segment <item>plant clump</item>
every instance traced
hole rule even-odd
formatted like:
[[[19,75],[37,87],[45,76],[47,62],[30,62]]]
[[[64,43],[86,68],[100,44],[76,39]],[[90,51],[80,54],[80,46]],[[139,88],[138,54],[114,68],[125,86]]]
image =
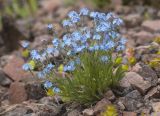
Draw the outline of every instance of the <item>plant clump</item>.
[[[62,35],[62,38],[58,37],[54,26],[51,24],[48,25],[48,31],[54,30],[53,39],[50,44],[46,44],[46,46],[42,49],[34,50],[30,51],[31,62],[27,63],[23,65],[23,70],[30,71],[37,70],[37,76],[46,80],[44,83],[44,86],[46,90],[48,95],[53,95],[57,94],[62,97],[62,101],[68,101],[75,102],[86,105],[89,105],[94,103],[102,98],[107,90],[117,85],[120,79],[123,77],[124,73],[122,62],[123,52],[125,49],[126,40],[119,32],[120,26],[124,23],[121,19],[113,13],[109,12],[105,13],[90,11],[86,8],[82,8],[79,13],[75,11],[70,11],[68,14],[68,18],[62,21],[62,25],[64,28],[64,35]]]

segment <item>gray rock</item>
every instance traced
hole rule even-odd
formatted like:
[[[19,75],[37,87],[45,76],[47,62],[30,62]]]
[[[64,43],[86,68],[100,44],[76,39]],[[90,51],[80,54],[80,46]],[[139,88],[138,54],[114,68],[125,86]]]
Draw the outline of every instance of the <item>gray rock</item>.
[[[141,71],[140,69],[137,73],[140,75],[146,80],[150,82],[152,86],[156,86],[157,82],[158,82],[158,78],[155,71],[151,69],[148,65],[145,65],[141,64],[141,68],[142,66]]]
[[[156,86],[158,87],[155,87],[148,91],[148,93],[146,94],[144,99],[153,98],[160,98],[160,89],[159,91],[160,86]]]
[[[12,82],[12,80],[6,75],[5,74],[1,69],[0,72],[0,85],[3,86],[9,86]]]
[[[5,116],[23,116],[27,114],[29,115],[29,114],[33,112],[33,110],[29,108],[25,107],[16,107],[16,108],[6,113]]]
[[[10,17],[6,16],[3,16],[2,19],[2,37],[7,50],[9,52],[19,48],[19,40],[26,39],[28,38],[19,30],[17,25],[16,24],[14,19]]]
[[[113,90],[109,90],[105,93],[104,97],[109,100],[111,101],[115,100],[116,97],[115,96],[113,92],[111,91]]]
[[[141,14],[136,14],[138,13],[134,14],[130,14],[124,17],[124,21],[125,21],[127,27],[133,27],[141,24],[142,20],[141,16],[139,15]]]
[[[75,109],[75,110],[72,111],[67,114],[67,116],[83,116],[79,113],[81,112],[79,111]]]
[[[120,102],[125,106],[126,110],[130,111],[134,111],[138,109],[139,107],[139,105],[138,104],[142,102],[142,97],[140,93],[136,90],[135,90],[131,92],[124,97],[119,98],[118,102],[119,101]]]
[[[25,85],[26,92],[28,96],[28,99],[33,99],[38,100],[44,97],[45,95],[46,97],[46,92],[45,91],[42,87],[41,83],[39,82],[34,81],[32,82],[27,82]]]

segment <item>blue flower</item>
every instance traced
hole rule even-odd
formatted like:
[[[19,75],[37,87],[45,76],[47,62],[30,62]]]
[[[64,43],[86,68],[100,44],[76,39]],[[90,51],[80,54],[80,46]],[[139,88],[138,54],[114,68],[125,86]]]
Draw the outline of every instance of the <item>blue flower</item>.
[[[107,34],[109,33],[105,34],[104,41],[107,41],[105,40],[109,41],[111,39],[109,35]]]
[[[94,45],[93,47],[96,52],[97,49],[98,51],[100,47],[98,46],[100,45]]]
[[[106,56],[101,56],[100,60],[103,62],[104,62],[108,61],[108,57]]]
[[[31,53],[31,58],[34,60],[40,60],[41,57],[37,50],[32,50]]]
[[[109,36],[113,39],[115,39],[119,37],[120,35],[120,34],[114,31],[110,31],[112,32],[109,32]]]
[[[42,72],[45,74],[51,73],[50,72],[54,67],[54,65],[50,63],[51,64],[49,64],[44,68]]]
[[[91,32],[89,28],[88,27],[84,27],[82,30],[82,31],[83,34],[81,34],[87,38],[90,38],[91,36]]]
[[[76,31],[74,31],[71,36],[72,36],[73,41],[79,41],[81,37],[82,36],[80,32]]]
[[[72,56],[76,54],[75,53],[73,50],[69,50],[67,53],[68,56]]]
[[[113,20],[113,25],[118,26],[122,25],[123,24],[123,20],[119,18],[117,18]]]
[[[81,15],[85,16],[89,14],[89,10],[87,8],[84,8],[80,9],[80,17]]]
[[[51,88],[53,86],[52,82],[48,81],[45,81],[44,86],[46,88]]]
[[[46,49],[46,53],[50,54],[54,53],[55,49],[50,47],[49,47]]]
[[[60,42],[58,38],[54,38],[54,40],[52,40],[52,44],[56,47],[58,47],[58,46]]]
[[[47,69],[50,70],[55,67],[54,66],[52,63],[51,64],[50,62],[47,66]]]
[[[65,45],[70,46],[72,42],[71,39],[72,41],[71,35],[67,34],[63,36],[63,41]]]
[[[94,40],[100,40],[101,39],[101,35],[99,34],[95,34],[93,37]]]
[[[125,38],[121,38],[119,42],[119,43],[123,45],[126,44],[127,40]]]
[[[28,47],[30,43],[31,42],[25,40],[21,42],[22,47],[24,48],[28,48]]]
[[[77,53],[82,52],[85,47],[85,45],[81,45],[83,46],[78,46],[74,48],[74,52]]]
[[[120,51],[125,50],[125,46],[123,45],[118,45],[116,49],[118,51]]]
[[[62,24],[64,28],[65,27],[68,26],[72,26],[72,24],[70,20],[63,20]]]
[[[27,63],[23,65],[22,68],[22,69],[26,71],[33,70],[33,67],[29,64]]]
[[[70,11],[68,14],[69,17],[73,23],[76,23],[80,21],[80,17],[78,13],[75,11]]]
[[[108,20],[112,18],[114,18],[114,14],[111,12],[109,13],[107,13],[106,18],[106,20]]]
[[[81,43],[83,43],[83,44],[87,42],[87,38],[86,35],[82,35],[81,37],[81,41],[80,39]]]
[[[90,12],[90,17],[93,18],[97,18],[98,14],[98,12]]]
[[[70,61],[67,65],[64,66],[64,70],[65,72],[68,71],[74,71],[75,69],[75,62],[74,61]]]
[[[104,46],[104,50],[108,50],[114,47],[115,47],[115,43],[114,42],[110,40],[110,41],[107,42]]]
[[[101,21],[107,21],[106,14],[104,13],[98,13],[97,16],[98,14],[98,19]]]
[[[111,23],[105,22],[100,22],[96,28],[96,31],[99,32],[104,32],[109,31],[110,27],[111,27],[110,24]]]
[[[37,74],[38,78],[45,78],[45,74],[42,72],[38,72]]]
[[[52,24],[48,24],[47,28],[50,30],[54,29],[53,28],[53,25]]]
[[[60,89],[56,87],[54,87],[53,90],[55,93],[59,93],[60,91]]]

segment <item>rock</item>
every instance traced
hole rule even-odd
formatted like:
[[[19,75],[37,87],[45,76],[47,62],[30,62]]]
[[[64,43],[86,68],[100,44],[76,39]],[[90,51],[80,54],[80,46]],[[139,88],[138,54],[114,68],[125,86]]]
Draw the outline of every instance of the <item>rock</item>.
[[[133,39],[134,37],[136,41],[136,44],[141,44],[142,45],[147,43],[151,43],[149,42],[153,41],[154,35],[149,32],[143,31],[143,30],[139,32],[138,32],[133,35]]]
[[[116,97],[115,96],[113,92],[111,91],[113,90],[109,90],[105,93],[104,98],[105,98],[111,101],[115,100]]]
[[[38,112],[36,112],[36,116],[61,116],[59,115],[61,108],[60,106],[55,106],[55,103],[53,106],[47,105],[43,105],[43,103],[41,107],[38,107]]]
[[[149,116],[160,116],[160,112],[155,112],[151,113],[151,115]]]
[[[126,38],[128,39],[126,45],[127,48],[135,48],[136,44],[135,39],[129,37],[129,34]]]
[[[0,57],[0,67],[3,68],[7,63],[10,59],[12,59],[13,56],[11,55],[4,55]]]
[[[33,26],[32,30],[35,37],[42,35],[47,34],[47,26],[41,22],[39,21],[35,22],[35,24]]]
[[[41,6],[45,13],[46,12],[49,13],[47,12],[52,12],[56,10],[57,8],[58,10],[58,8],[62,3],[62,1],[60,0],[53,0],[55,1],[51,0],[44,0],[46,1],[41,1]]]
[[[154,67],[154,71],[155,71],[158,77],[159,79],[160,77],[160,72],[159,74],[160,70],[160,66],[156,66],[158,67]]]
[[[140,69],[137,73],[140,75],[146,80],[150,82],[152,86],[156,86],[157,82],[158,82],[158,78],[155,71],[151,69],[148,65],[145,65],[141,64],[141,68],[142,66],[141,71]]]
[[[145,93],[151,86],[151,84],[147,81],[144,80],[143,77],[142,77],[138,74],[134,72],[127,72],[124,78],[122,78],[122,80],[120,82],[120,86],[123,87],[128,87],[132,86],[132,87],[137,89],[137,90],[141,92],[141,94],[145,94]]]
[[[152,107],[154,112],[160,112],[160,102],[155,102],[157,103],[152,103]]]
[[[141,24],[142,20],[141,16],[139,15],[141,14],[130,14],[124,17],[124,19],[125,23],[127,27],[134,27]]]
[[[158,86],[153,88],[149,91],[148,92],[147,94],[146,94],[144,99],[155,98],[160,98],[160,86]]]
[[[3,69],[4,73],[9,76],[12,80],[17,81],[19,81],[23,79],[24,78],[28,78],[33,76],[28,72],[24,71],[22,68],[23,64],[25,63],[23,59],[17,56],[13,56],[9,61],[5,67]]]
[[[52,38],[52,36],[46,35],[39,35],[41,36],[37,36],[34,41],[31,45],[31,48],[34,48],[32,49],[37,48],[35,49],[41,48],[41,50],[43,46],[47,47],[46,46],[47,43],[45,42],[49,42]]]
[[[125,110],[125,106],[124,105],[120,100],[117,104],[120,110]]]
[[[25,84],[26,93],[27,93],[29,99],[33,99],[38,100],[44,97],[45,95],[46,97],[46,92],[45,91],[42,87],[41,83],[40,82],[32,81],[34,82],[29,82]]]
[[[122,4],[122,0],[112,0],[111,3],[112,5],[117,6],[121,6]]]
[[[68,12],[72,10],[72,7],[69,7],[65,8],[61,7],[57,10],[56,14],[59,18],[57,19],[62,20],[65,18],[66,18]]]
[[[20,103],[26,100],[27,100],[27,94],[25,89],[25,85],[23,83],[17,82],[15,82],[11,84],[9,90],[9,100],[11,104],[15,104]]]
[[[40,99],[39,102],[46,105],[53,105],[54,101],[53,97],[44,97]]]
[[[28,38],[27,39],[31,38],[31,28],[32,24],[34,24],[33,20],[30,18],[28,18],[24,20],[22,19],[20,19],[16,20],[15,25],[16,23],[17,27],[21,34],[22,34],[27,38],[24,38],[24,39]]]
[[[94,114],[94,113],[93,109],[89,108],[91,109],[86,109],[83,111],[83,115],[86,116],[93,116]]]
[[[31,116],[31,114],[33,111],[33,110],[27,107],[16,107],[16,108],[6,113],[5,112],[5,116],[26,116],[27,114]]]
[[[160,19],[160,11],[158,11],[157,15]]]
[[[160,20],[146,20],[148,21],[144,21],[142,24],[142,27],[146,30],[153,32],[160,32]]]
[[[137,116],[137,113],[133,112],[128,112],[124,111],[122,116]]]
[[[0,85],[3,86],[9,86],[11,84],[12,80],[10,79],[9,78],[7,75],[6,76],[2,70],[0,70]]]
[[[2,18],[2,37],[4,42],[4,46],[5,45],[8,52],[12,51],[19,48],[19,40],[27,39],[24,34],[23,35],[19,29],[18,29],[16,24],[15,23],[14,19],[10,18],[12,17],[5,16],[3,17]]]
[[[8,102],[8,88],[0,86],[0,106],[2,106],[4,105],[2,104],[7,105],[9,104],[5,102]],[[0,107],[0,109],[1,109],[1,108]]]
[[[67,114],[67,116],[81,116],[79,111],[75,109],[75,110],[72,111]]]
[[[104,98],[96,104],[94,108],[94,113],[95,115],[100,113],[101,112],[102,112],[106,109],[108,105],[111,105],[111,102],[108,100]]]
[[[138,63],[137,63],[132,67],[131,71],[136,72],[136,73],[142,70],[142,68],[140,64]]]
[[[138,92],[140,91],[134,90],[133,91],[129,93],[124,97],[135,99],[140,99],[142,97],[140,93]]]
[[[130,111],[134,111],[138,109],[139,108],[138,104],[142,102],[142,97],[140,93],[136,90],[133,91],[129,93],[124,97],[119,98],[118,103],[119,103],[123,104],[126,109],[126,110]]]

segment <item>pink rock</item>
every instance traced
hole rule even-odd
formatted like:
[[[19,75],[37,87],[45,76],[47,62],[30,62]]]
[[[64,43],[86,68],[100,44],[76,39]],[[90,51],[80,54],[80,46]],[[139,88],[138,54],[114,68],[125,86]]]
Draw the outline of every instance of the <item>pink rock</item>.
[[[144,21],[142,24],[142,26],[143,28],[152,32],[160,32],[160,20],[146,20],[148,21]]]
[[[153,42],[154,35],[152,33],[144,31],[140,31],[140,32],[134,34],[133,36],[135,39],[137,44],[144,44],[144,42],[147,43],[151,42],[152,40]]]
[[[137,113],[133,112],[123,112],[123,116],[137,116]]]
[[[13,82],[15,83],[12,83],[9,89],[9,100],[11,104],[15,104],[20,103],[26,100],[27,100],[27,96],[25,88],[25,85],[23,83],[17,82]]]
[[[96,104],[94,108],[94,114],[99,114],[99,113],[104,111],[107,107],[109,105],[111,105],[111,102],[108,100],[104,98],[105,99],[103,99]]]
[[[138,74],[134,72],[129,72],[127,73],[126,73],[125,77],[121,79],[123,80],[120,81],[120,86],[123,87],[130,87],[131,86],[135,88],[140,92],[142,93],[140,94],[144,94],[151,86],[151,83],[147,81],[144,80],[143,77],[142,77]]]
[[[4,73],[9,76],[12,80],[16,81],[20,81],[20,80],[25,78],[32,77],[32,75],[28,72],[24,71],[22,68],[23,64],[25,63],[23,59],[17,56],[13,56],[7,64],[3,69]]]

